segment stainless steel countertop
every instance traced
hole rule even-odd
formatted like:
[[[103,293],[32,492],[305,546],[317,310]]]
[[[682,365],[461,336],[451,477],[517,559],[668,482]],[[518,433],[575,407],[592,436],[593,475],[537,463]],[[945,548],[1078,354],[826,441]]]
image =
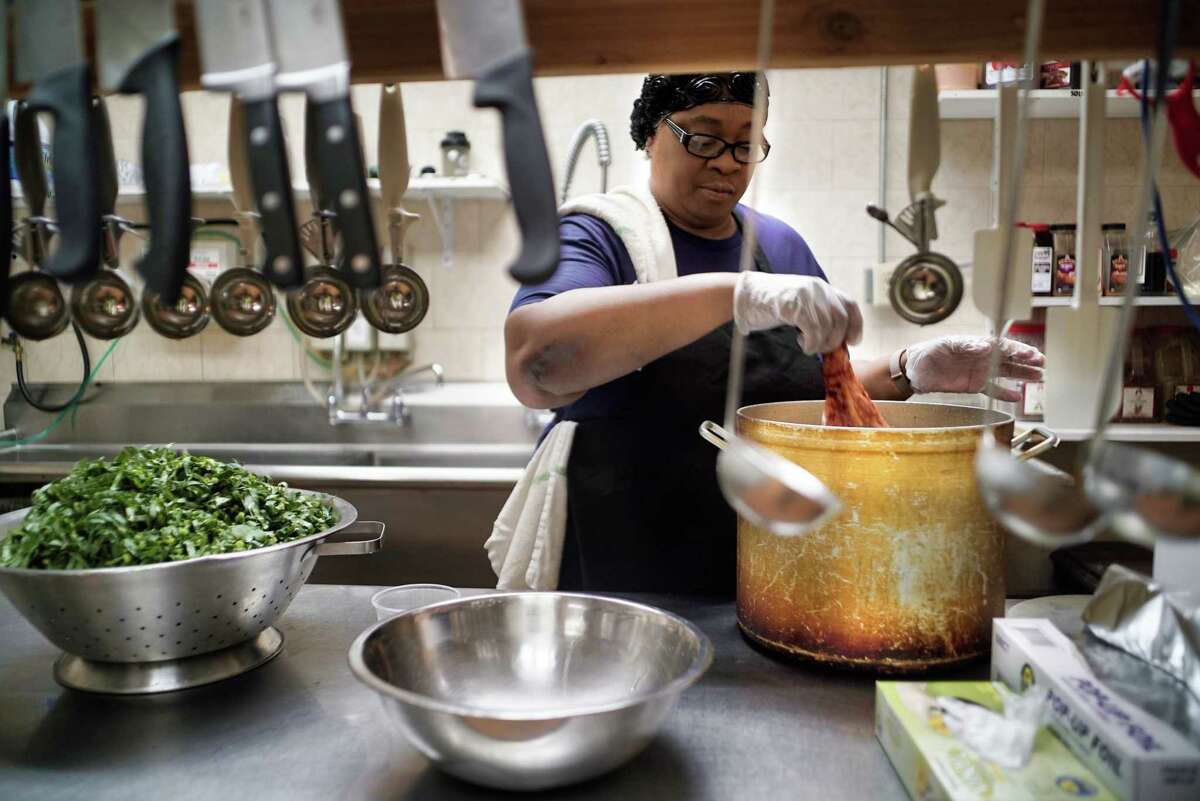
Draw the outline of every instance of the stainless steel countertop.
[[[388,725],[377,697],[350,675],[346,655],[353,637],[374,621],[370,587],[311,585],[302,589],[278,626],[286,639],[283,653],[269,664],[234,679],[182,693],[136,698],[95,696],[61,689],[50,675],[56,650],[0,597],[0,798],[9,799],[213,799],[217,801],[331,799],[463,799],[516,797],[470,786],[440,774]],[[714,641],[716,658],[706,677],[686,692],[660,734],[644,753],[616,772],[584,784],[536,797],[670,801],[674,799],[906,799],[906,794],[873,734],[873,678],[841,674],[777,660],[751,648],[737,632],[732,603],[669,596],[629,596],[675,612],[695,622]],[[941,678],[983,678],[987,667],[982,664]]]

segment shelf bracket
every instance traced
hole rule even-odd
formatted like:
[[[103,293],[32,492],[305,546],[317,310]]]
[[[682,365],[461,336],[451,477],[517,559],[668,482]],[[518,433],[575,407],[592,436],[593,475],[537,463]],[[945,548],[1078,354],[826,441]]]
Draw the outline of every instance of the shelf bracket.
[[[441,262],[443,267],[452,267],[454,259],[455,227],[455,202],[451,197],[431,192],[427,197],[428,205],[440,239],[442,252]]]

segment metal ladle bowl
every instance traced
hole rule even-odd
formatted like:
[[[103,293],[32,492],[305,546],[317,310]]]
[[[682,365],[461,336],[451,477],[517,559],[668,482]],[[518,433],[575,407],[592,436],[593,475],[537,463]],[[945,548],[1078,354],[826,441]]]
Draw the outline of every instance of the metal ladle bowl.
[[[133,291],[127,282],[115,271],[103,270],[92,279],[73,288],[70,301],[72,317],[86,333],[97,339],[109,340],[121,337],[132,331],[139,320],[140,312]]]
[[[67,327],[70,317],[68,307],[56,280],[48,275],[34,271],[29,271],[10,278],[5,317],[13,331],[23,338],[34,341],[49,339],[61,333]]]
[[[292,321],[301,332],[313,338],[329,338],[344,332],[353,322],[357,312],[357,303],[355,293],[339,272],[328,267],[321,266],[313,268],[304,284],[287,294],[287,309]]]
[[[1142,448],[1133,447],[1117,442],[1105,441],[1096,444],[1091,458],[1083,470],[1083,490],[1091,501],[1107,513],[1111,527],[1125,538],[1151,545],[1157,537],[1200,538],[1200,473],[1182,461]]]
[[[207,326],[209,319],[208,293],[203,283],[189,273],[185,277],[178,298],[174,304],[166,305],[158,293],[147,290],[143,295],[142,308],[147,321],[154,330],[161,335],[173,339],[183,339],[196,335]]]
[[[429,292],[424,280],[415,271],[403,264],[385,265],[380,287],[359,292],[359,302],[364,315],[373,327],[385,333],[398,334],[413,330],[424,318],[429,308]]]
[[[820,525],[840,510],[842,504],[825,485],[808,471],[778,454],[741,437],[733,437],[721,426],[711,421],[704,421],[699,428],[700,436],[720,449],[717,462],[718,483],[727,502],[748,522],[780,536],[791,537],[804,534]]]
[[[234,268],[222,272],[214,282],[211,292],[212,315],[221,328],[235,336],[249,336],[263,330],[270,324],[276,313],[276,301],[273,287],[259,272],[245,268]]]

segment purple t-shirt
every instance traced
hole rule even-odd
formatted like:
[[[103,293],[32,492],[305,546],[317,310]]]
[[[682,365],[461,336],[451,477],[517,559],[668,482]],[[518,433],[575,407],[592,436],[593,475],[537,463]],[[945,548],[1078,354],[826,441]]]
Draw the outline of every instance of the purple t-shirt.
[[[574,289],[636,283],[636,272],[623,242],[606,222],[586,214],[570,214],[560,220],[561,258],[555,275],[544,284],[519,287],[510,310]],[[773,272],[826,278],[804,239],[787,224],[771,216],[754,212],[739,204],[739,215],[755,214],[759,243]],[[668,221],[679,276],[707,272],[736,272],[739,267],[740,251],[743,239],[740,230],[727,239],[715,240],[702,238],[680,229]],[[583,397],[558,411],[557,419],[579,420],[637,413],[631,376],[627,375],[587,391]]]

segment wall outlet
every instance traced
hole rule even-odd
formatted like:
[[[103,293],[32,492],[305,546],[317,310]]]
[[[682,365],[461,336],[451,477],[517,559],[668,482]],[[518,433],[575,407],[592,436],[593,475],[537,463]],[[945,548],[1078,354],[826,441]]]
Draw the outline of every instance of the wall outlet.
[[[864,302],[869,305],[884,306],[889,306],[889,284],[893,272],[898,265],[899,261],[879,263],[865,269],[864,284]]]
[[[239,245],[229,240],[204,237],[197,237],[192,240],[190,248],[190,258],[188,268],[191,273],[211,285],[220,273],[237,265],[239,260]]]

